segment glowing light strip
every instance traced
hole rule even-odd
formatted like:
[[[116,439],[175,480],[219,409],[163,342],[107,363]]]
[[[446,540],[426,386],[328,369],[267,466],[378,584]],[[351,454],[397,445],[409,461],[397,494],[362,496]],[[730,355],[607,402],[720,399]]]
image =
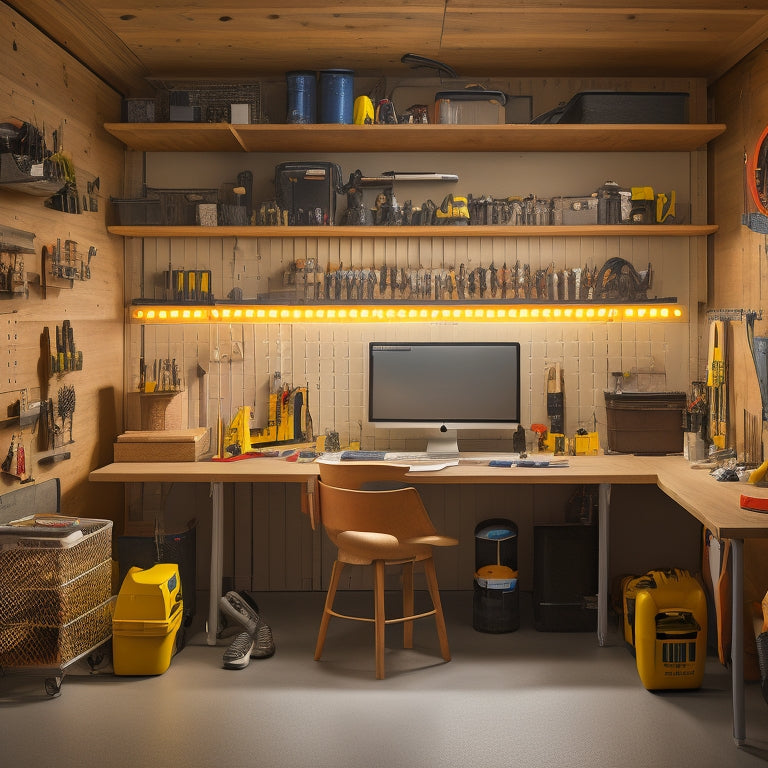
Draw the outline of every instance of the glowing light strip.
[[[688,320],[685,306],[677,304],[592,304],[478,305],[457,303],[434,305],[339,305],[305,306],[275,305],[224,305],[183,307],[162,305],[130,306],[129,318],[132,323],[154,324],[197,323],[280,323],[303,322],[359,323],[382,322],[637,322],[649,321],[678,322]]]

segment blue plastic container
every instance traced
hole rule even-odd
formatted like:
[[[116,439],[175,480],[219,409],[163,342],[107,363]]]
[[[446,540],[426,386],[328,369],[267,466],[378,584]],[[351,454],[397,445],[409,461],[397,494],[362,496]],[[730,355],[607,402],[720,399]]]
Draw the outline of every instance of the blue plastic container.
[[[290,124],[311,124],[316,122],[316,77],[314,72],[304,71],[295,71],[286,73],[287,91],[287,117],[286,122]]]
[[[354,111],[354,74],[352,70],[342,69],[332,69],[319,72],[319,123],[353,124]]]

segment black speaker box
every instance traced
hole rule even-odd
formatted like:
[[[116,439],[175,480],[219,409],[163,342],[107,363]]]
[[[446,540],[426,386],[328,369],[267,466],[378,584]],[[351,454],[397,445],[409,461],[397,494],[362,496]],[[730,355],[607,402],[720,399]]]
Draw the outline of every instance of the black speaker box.
[[[538,631],[595,631],[597,626],[598,552],[598,528],[594,525],[534,525],[534,588],[533,592],[534,626]]]

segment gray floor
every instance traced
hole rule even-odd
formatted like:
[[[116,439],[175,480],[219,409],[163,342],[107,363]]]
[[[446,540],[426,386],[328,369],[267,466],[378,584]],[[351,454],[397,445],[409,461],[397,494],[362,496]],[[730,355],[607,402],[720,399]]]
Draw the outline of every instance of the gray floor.
[[[708,660],[702,689],[651,693],[640,682],[634,660],[616,633],[607,647],[598,647],[592,633],[536,633],[524,601],[521,630],[496,636],[472,630],[472,593],[443,594],[453,658],[447,665],[439,657],[433,623],[428,618],[416,625],[414,651],[398,649],[398,629],[388,634],[387,680],[375,681],[371,626],[333,619],[322,662],[312,660],[323,595],[315,593],[270,593],[256,596],[275,636],[277,655],[235,671],[220,668],[226,638],[215,648],[206,645],[202,632],[194,631],[165,674],[155,677],[116,677],[109,674],[90,675],[79,665],[65,676],[59,698],[46,697],[41,677],[0,676],[0,741],[3,766],[111,766],[115,768],[183,766],[335,768],[389,767],[494,768],[502,766],[640,768],[716,768],[765,765],[768,761],[768,708],[755,684],[747,687],[747,745],[738,749],[733,743],[729,673],[714,659]],[[361,599],[359,595],[345,595],[350,604]]]

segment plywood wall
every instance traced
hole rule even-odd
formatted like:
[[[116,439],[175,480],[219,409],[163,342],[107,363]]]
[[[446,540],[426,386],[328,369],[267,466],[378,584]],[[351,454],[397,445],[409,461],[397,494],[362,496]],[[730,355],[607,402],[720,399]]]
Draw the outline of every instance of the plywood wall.
[[[712,121],[727,123],[727,131],[710,145],[709,157],[710,175],[710,215],[719,226],[719,231],[713,238],[713,248],[710,259],[710,292],[708,304],[712,308],[735,307],[759,310],[768,296],[768,280],[766,236],[751,231],[742,224],[742,213],[758,210],[747,201],[745,186],[745,160],[755,152],[757,142],[768,123],[768,45],[763,44],[711,87]],[[768,316],[755,327],[757,335],[765,335],[768,321]]]
[[[103,122],[120,119],[120,96],[5,5],[0,3],[0,47],[3,64],[0,74],[0,123],[8,116],[30,122],[44,131],[50,147],[54,130],[59,130],[64,149],[71,155],[82,194],[86,180],[99,179],[98,211],[72,214],[46,208],[43,198],[0,187],[0,226],[33,232],[35,253],[24,256],[29,282],[28,298],[0,298],[0,420],[7,415],[7,408],[25,394],[32,403],[48,390],[56,408],[58,391],[62,386],[75,387],[72,441],[61,449],[70,452],[71,459],[50,464],[37,463],[45,453],[35,433],[24,431],[28,470],[36,483],[56,475],[62,479],[62,511],[77,515],[122,520],[122,487],[96,486],[86,481],[90,470],[111,460],[112,440],[122,429],[123,355],[123,240],[107,234],[105,223],[108,196],[122,193],[124,148],[102,130]],[[44,299],[39,282],[42,248],[60,241],[75,240],[80,254],[95,246],[90,278],[59,290],[49,289]],[[66,319],[72,324],[76,346],[83,352],[83,369],[46,379],[41,364],[41,335],[47,326],[52,337]],[[4,422],[0,430],[0,453],[4,459],[13,435],[18,433],[18,424]],[[6,474],[0,475],[0,495],[17,488],[20,482]]]

